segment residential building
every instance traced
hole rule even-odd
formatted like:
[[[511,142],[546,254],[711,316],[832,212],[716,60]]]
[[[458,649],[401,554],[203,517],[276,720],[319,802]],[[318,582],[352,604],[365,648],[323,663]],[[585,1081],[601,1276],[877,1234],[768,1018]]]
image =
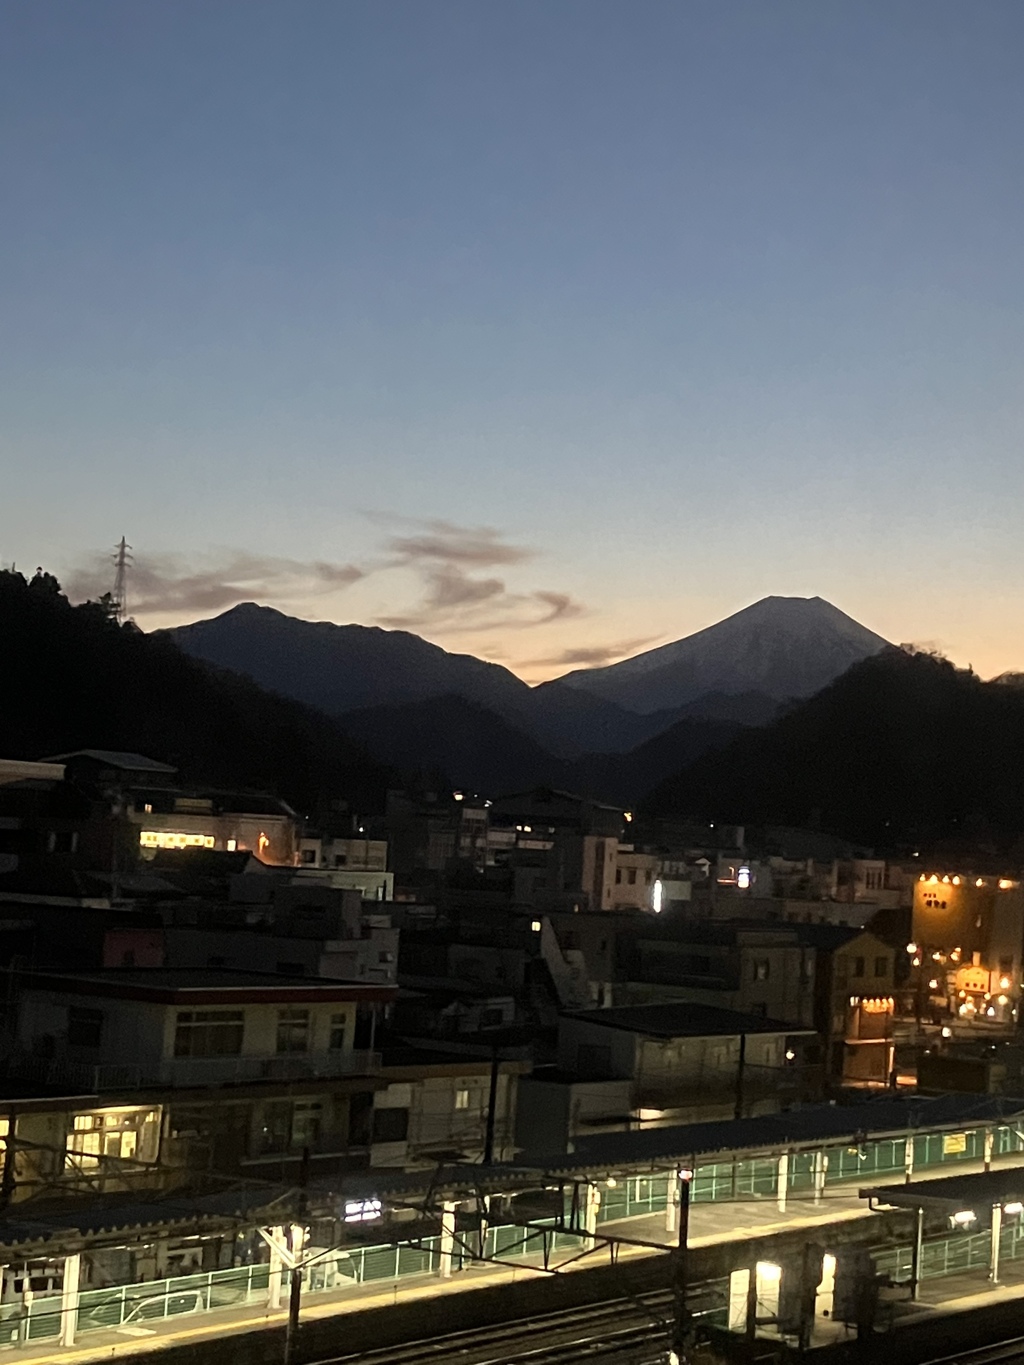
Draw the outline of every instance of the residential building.
[[[633,1108],[650,1116],[680,1122],[682,1112],[698,1110],[702,1118],[712,1119],[771,1112],[800,1098],[811,1099],[820,1087],[820,1073],[804,1054],[808,1044],[816,1044],[814,1030],[778,1020],[700,1004],[674,1003],[599,1010],[564,1016],[559,1022],[558,1069],[582,1080],[631,1080]]]

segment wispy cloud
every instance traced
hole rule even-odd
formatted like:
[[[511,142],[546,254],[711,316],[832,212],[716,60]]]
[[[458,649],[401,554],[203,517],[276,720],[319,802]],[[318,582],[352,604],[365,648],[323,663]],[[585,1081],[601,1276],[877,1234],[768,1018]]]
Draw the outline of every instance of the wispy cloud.
[[[424,587],[419,603],[404,612],[377,617],[379,624],[398,629],[446,629],[470,632],[534,627],[582,614],[584,608],[567,594],[550,590],[510,591],[503,578],[474,576],[484,570],[520,564],[534,558],[534,550],[510,541],[494,527],[463,528],[446,521],[433,520],[411,525],[409,533],[389,537],[384,548],[391,557],[389,566],[406,569],[418,574]]]
[[[226,550],[201,557],[199,561],[175,555],[137,555],[131,567],[129,581],[129,610],[134,615],[141,616],[216,611],[246,600],[294,600],[306,597],[327,595],[343,590],[366,575],[358,566],[318,560],[305,561]],[[111,588],[113,573],[109,557],[96,555],[72,571],[67,588],[74,598],[97,597]]]
[[[598,667],[633,655],[646,648],[656,646],[664,637],[652,636],[590,646],[569,647],[553,656],[526,661],[522,667],[533,669],[580,666],[585,667]]]
[[[175,618],[179,621],[221,611],[248,599],[307,612],[312,599],[328,598],[367,578],[403,582],[406,595],[412,578],[412,601],[376,617],[376,624],[444,636],[524,630],[578,617],[585,608],[568,593],[548,588],[512,588],[496,570],[517,569],[536,558],[536,552],[491,526],[462,527],[446,520],[405,518],[395,531],[395,518],[369,513],[372,519],[389,527],[378,548],[363,564],[293,559],[224,548],[199,557],[137,553],[129,576],[129,611],[141,620]],[[66,575],[70,594],[77,599],[99,596],[111,588],[113,571],[110,555],[93,555]]]
[[[435,562],[445,565],[455,564],[479,569],[519,563],[535,557],[535,552],[527,547],[510,543],[498,529],[491,527],[465,528],[444,520],[411,522],[412,534],[388,537],[384,547],[401,563]]]

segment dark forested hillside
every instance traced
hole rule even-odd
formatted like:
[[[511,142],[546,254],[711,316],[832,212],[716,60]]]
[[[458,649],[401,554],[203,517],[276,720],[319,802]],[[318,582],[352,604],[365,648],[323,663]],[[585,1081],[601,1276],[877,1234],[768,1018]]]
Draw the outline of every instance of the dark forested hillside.
[[[236,786],[274,792],[308,814],[340,799],[364,809],[381,805],[390,775],[326,717],[301,704],[269,694],[250,681],[187,657],[169,638],[144,635],[132,625],[117,626],[105,604],[70,605],[52,575],[38,574],[29,583],[19,574],[0,571],[0,756],[32,759],[84,747],[137,751],[177,766],[186,779],[223,787]]]
[[[1009,848],[1024,832],[1024,689],[985,682],[940,658],[890,649],[857,665],[817,695],[763,729],[746,731],[723,750],[702,756],[656,788],[647,802],[649,812],[713,820],[811,825],[879,848],[913,844]]]

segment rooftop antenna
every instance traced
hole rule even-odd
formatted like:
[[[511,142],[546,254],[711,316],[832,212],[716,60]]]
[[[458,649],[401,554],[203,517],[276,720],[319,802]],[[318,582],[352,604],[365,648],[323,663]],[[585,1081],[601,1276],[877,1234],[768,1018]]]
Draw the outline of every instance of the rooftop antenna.
[[[130,552],[132,547],[127,544],[126,539],[122,536],[114,555],[115,575],[112,595],[115,614],[115,619],[119,625],[124,623],[128,618],[127,583],[128,573],[133,557]]]

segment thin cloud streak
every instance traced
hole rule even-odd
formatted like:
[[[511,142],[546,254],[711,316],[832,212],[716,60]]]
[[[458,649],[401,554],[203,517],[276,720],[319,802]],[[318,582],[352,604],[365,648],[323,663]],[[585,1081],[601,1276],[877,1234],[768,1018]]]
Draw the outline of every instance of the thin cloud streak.
[[[174,554],[154,555],[137,554],[129,573],[129,613],[139,618],[187,620],[220,612],[246,600],[305,611],[312,599],[328,598],[363,580],[399,573],[413,580],[416,599],[407,606],[372,618],[380,626],[448,637],[531,630],[584,616],[587,608],[568,593],[551,588],[515,588],[492,570],[520,566],[537,557],[530,547],[512,541],[492,526],[462,527],[445,520],[405,518],[401,533],[384,535],[377,554],[362,565],[262,555],[231,548],[217,549],[198,561]],[[97,553],[71,571],[68,588],[75,598],[97,597],[110,589],[113,579],[112,558]],[[384,516],[368,514],[377,522]]]
[[[525,661],[520,666],[526,669],[579,666],[584,667],[599,667],[633,655],[662,641],[662,635],[625,640],[605,645],[570,647],[553,656]]]
[[[180,612],[218,611],[249,599],[291,600],[312,595],[321,596],[341,591],[365,577],[365,571],[354,565],[315,560],[307,562],[281,557],[255,555],[247,552],[226,550],[208,557],[206,566],[196,569],[195,562],[176,555],[136,556],[129,574],[129,611],[134,615],[142,616]],[[108,556],[95,556],[71,572],[68,591],[75,598],[97,597],[110,590],[113,574]]]

